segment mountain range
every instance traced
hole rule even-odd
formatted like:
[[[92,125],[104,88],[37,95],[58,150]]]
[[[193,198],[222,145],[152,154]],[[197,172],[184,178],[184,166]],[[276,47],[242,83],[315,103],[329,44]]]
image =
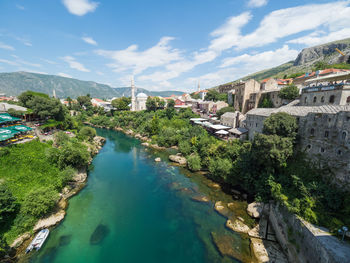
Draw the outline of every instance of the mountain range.
[[[312,71],[315,64],[320,61],[330,64],[349,64],[350,69],[350,38],[340,40],[316,46],[303,49],[298,55],[294,61],[290,61],[276,67],[271,68],[260,71],[228,83],[236,82],[240,80],[247,80],[252,78],[259,81],[263,80],[263,79],[272,77],[277,78],[284,78],[291,75],[303,72],[303,73]],[[337,49],[344,53],[344,56],[339,53],[336,49]]]
[[[125,96],[131,96],[131,91],[130,87],[113,88],[109,85],[97,83],[92,81],[86,81],[58,76],[26,72],[12,72],[10,73],[0,73],[0,93],[4,93],[8,96],[17,96],[23,92],[29,90],[45,93],[51,95],[52,97],[54,89],[58,98],[66,98],[68,97],[75,98],[79,96],[89,94],[93,97],[104,99]],[[150,96],[158,96],[167,97],[173,95],[180,95],[184,92],[176,91],[151,91],[137,87],[137,92],[142,92]]]

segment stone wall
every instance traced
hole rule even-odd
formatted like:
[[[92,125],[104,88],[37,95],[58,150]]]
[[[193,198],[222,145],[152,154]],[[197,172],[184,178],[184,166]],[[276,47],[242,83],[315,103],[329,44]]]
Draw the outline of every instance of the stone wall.
[[[280,244],[286,253],[290,262],[302,263],[307,262],[311,263],[315,262],[322,263],[338,263],[349,262],[350,254],[350,248],[347,244],[343,243],[323,229],[310,224],[297,216],[288,212],[287,209],[279,205],[271,205],[270,208],[269,220],[275,231],[277,240]]]
[[[348,101],[350,97],[350,89],[337,89],[335,90],[329,90],[314,92],[304,92],[301,94],[300,103],[301,106],[318,106],[330,104],[335,105],[345,105],[350,104]]]

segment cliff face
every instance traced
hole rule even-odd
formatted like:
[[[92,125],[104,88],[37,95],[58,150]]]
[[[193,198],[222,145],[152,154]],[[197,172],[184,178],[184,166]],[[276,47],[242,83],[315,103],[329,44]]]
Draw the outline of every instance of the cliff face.
[[[344,40],[330,43],[318,46],[303,49],[298,56],[294,62],[294,66],[308,65],[316,62],[320,60],[325,61],[331,64],[336,63],[341,63],[346,62],[349,57],[350,53],[350,39],[346,39]],[[339,54],[336,50],[337,47],[340,50],[346,55],[345,57]]]

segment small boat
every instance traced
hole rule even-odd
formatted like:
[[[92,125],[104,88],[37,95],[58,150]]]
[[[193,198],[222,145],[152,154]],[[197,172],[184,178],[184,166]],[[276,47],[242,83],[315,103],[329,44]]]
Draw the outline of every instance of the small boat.
[[[49,234],[49,230],[47,229],[43,229],[37,234],[28,247],[27,246],[26,253],[32,252],[31,251],[34,249],[39,250],[42,246]]]

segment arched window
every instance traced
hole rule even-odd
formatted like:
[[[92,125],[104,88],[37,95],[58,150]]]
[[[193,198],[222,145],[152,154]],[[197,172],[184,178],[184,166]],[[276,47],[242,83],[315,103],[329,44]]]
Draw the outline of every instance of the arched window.
[[[307,145],[306,147],[306,151],[310,151],[311,147],[311,145]]]
[[[324,103],[325,101],[325,99],[323,95],[321,98],[321,102]]]
[[[350,96],[348,96],[346,102],[348,104],[350,104]]]
[[[321,154],[322,153],[326,152],[325,151],[325,150],[322,146],[320,149]]]
[[[314,135],[315,131],[314,128],[311,128],[310,133],[312,134],[310,135]]]
[[[337,153],[339,154],[337,155],[342,155],[342,151],[340,150],[339,149]]]
[[[304,102],[307,103],[307,97],[305,97]]]
[[[333,104],[335,101],[335,96],[333,95],[331,95],[329,99],[329,103]]]
[[[342,134],[342,140],[345,140],[347,136],[347,132],[345,131],[343,131]]]
[[[317,98],[318,97],[314,96],[313,101],[313,103],[316,103],[317,102]]]
[[[325,131],[325,137],[328,138],[329,136],[329,131]]]

